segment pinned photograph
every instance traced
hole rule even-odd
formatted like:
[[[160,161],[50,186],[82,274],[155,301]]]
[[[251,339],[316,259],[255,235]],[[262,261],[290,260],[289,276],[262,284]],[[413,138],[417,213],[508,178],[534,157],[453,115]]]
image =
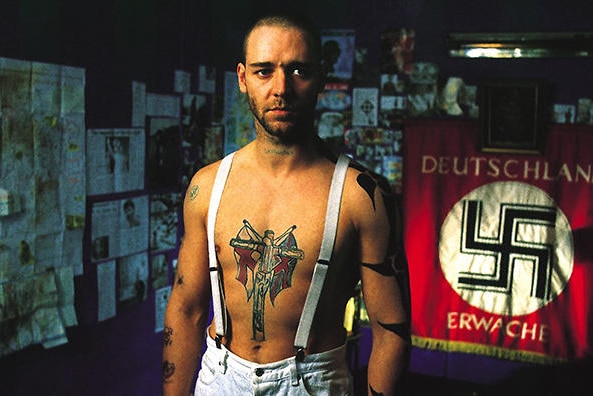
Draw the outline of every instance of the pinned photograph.
[[[579,98],[577,108],[577,115],[576,122],[579,124],[593,124],[593,100],[590,98]]]
[[[355,126],[378,126],[378,111],[379,107],[378,104],[379,88],[353,88],[352,125]]]
[[[574,123],[576,110],[575,106],[570,104],[554,104],[553,109],[553,122],[560,124],[570,124]]]
[[[412,29],[400,28],[402,29],[394,29],[383,31],[380,38],[381,42],[381,71],[385,73],[401,73],[408,74],[412,72],[413,62],[413,55],[415,43],[415,31]]]
[[[351,29],[336,29],[332,30],[324,30],[322,33],[322,39],[323,67],[328,81],[341,81],[350,80],[352,77],[355,53],[355,31]]]

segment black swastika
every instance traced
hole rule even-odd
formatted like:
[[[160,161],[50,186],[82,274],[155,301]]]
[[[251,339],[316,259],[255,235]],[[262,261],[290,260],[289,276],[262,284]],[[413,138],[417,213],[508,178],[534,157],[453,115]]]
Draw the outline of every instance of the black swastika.
[[[479,233],[481,221],[482,201],[464,201],[461,247],[462,253],[469,253],[493,256],[496,262],[493,272],[489,274],[470,272],[461,272],[458,280],[460,288],[477,289],[484,288],[509,293],[513,282],[513,270],[516,259],[531,262],[533,266],[531,289],[531,296],[542,299],[547,298],[550,292],[550,286],[553,264],[553,246],[547,243],[528,241],[526,236],[521,236],[519,228],[523,225],[532,225],[550,227],[554,228],[556,217],[556,208],[531,205],[501,204],[499,216],[498,237],[490,238],[480,237]]]

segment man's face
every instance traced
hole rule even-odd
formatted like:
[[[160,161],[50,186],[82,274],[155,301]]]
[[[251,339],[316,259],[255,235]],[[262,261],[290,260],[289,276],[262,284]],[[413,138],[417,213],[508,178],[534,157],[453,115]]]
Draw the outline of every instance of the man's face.
[[[239,62],[237,69],[240,91],[247,94],[250,107],[255,117],[256,130],[260,134],[266,134],[280,142],[291,143],[311,132],[317,98],[321,85],[318,62],[315,58],[304,33],[297,29],[274,26],[261,26],[252,32],[247,43],[245,64]]]

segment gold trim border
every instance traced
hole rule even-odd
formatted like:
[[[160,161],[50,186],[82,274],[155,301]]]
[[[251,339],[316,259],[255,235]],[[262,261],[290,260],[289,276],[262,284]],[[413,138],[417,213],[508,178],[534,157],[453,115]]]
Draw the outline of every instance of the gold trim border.
[[[445,352],[456,352],[472,354],[477,354],[495,358],[529,363],[544,364],[550,365],[567,362],[566,359],[552,357],[541,353],[526,351],[516,350],[477,343],[466,342],[446,340],[423,337],[412,335],[412,345],[419,348],[428,349]]]

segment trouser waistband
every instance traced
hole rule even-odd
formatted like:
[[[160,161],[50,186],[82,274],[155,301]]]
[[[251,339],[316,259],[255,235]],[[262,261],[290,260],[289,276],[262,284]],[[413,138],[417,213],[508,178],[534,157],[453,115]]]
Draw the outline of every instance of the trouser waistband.
[[[255,363],[240,357],[229,350],[223,344],[218,348],[215,340],[207,335],[206,340],[209,353],[213,354],[218,361],[219,369],[224,374],[230,366],[234,370],[246,376],[255,377],[261,382],[274,381],[290,376],[292,385],[298,385],[299,375],[314,371],[332,370],[335,366],[337,361],[345,362],[346,352],[346,344],[341,346],[327,351],[304,356],[303,361],[297,361],[296,356],[294,356],[274,362],[263,364]]]

